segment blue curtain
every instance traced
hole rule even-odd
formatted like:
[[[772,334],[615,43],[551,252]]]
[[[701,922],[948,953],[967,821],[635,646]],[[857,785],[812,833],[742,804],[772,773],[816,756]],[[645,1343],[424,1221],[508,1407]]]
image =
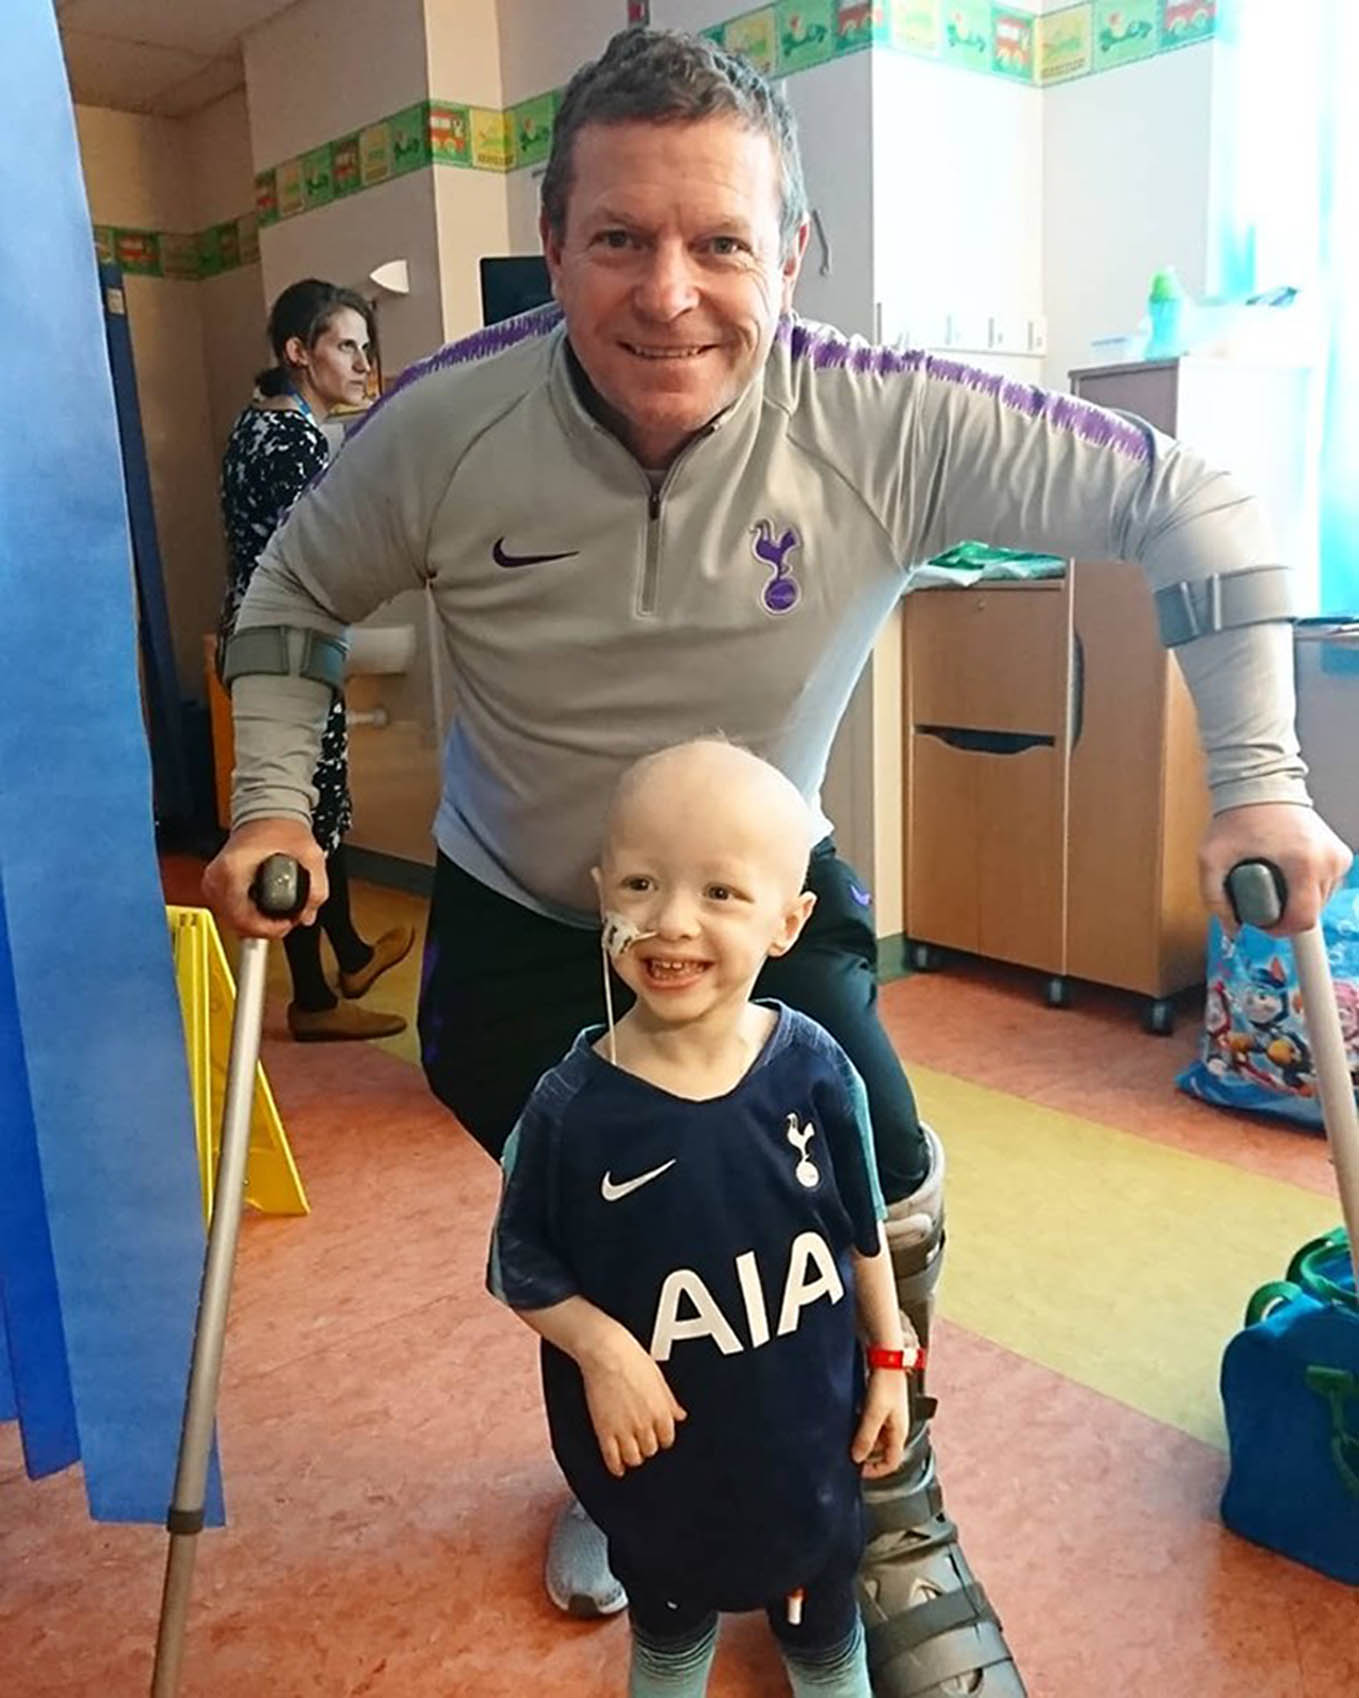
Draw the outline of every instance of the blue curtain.
[[[138,686],[136,622],[126,506],[92,237],[66,80],[51,0],[4,0],[0,104],[16,144],[0,151],[0,322],[5,325],[9,412],[0,428],[0,1152],[0,1416],[18,1413],[28,1471],[38,1476],[81,1459],[91,1515],[100,1520],[161,1521],[171,1494],[204,1243],[183,1033],[155,855],[149,761]]]

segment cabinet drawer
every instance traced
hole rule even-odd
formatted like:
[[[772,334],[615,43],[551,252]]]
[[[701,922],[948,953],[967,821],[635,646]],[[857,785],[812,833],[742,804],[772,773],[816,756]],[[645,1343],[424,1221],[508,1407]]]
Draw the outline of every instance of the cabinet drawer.
[[[957,749],[938,737],[918,732],[911,739],[911,793],[907,856],[908,896],[907,925],[910,937],[1056,973],[1065,971],[1065,754],[1058,748],[1040,745],[1008,756]]]
[[[911,725],[1015,732],[1064,738],[1069,668],[1069,599],[1064,582],[916,592],[907,597],[907,682]]]

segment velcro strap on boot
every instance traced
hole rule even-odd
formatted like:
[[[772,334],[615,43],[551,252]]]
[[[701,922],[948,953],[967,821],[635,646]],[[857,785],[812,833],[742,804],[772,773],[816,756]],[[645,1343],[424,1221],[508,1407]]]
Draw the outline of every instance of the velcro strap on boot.
[[[980,1583],[973,1582],[956,1590],[942,1594],[891,1617],[867,1629],[867,1653],[870,1670],[875,1675],[885,1666],[904,1653],[913,1653],[929,1642],[955,1630],[989,1624],[999,1628],[1001,1624]],[[968,1652],[951,1672],[957,1674],[971,1672],[981,1666],[975,1659],[975,1652]],[[950,1678],[946,1674],[936,1678]]]
[[[1154,597],[1163,646],[1173,648],[1221,630],[1263,623],[1290,621],[1296,617],[1293,569],[1283,565],[1265,565],[1245,570],[1213,575],[1201,580],[1183,581],[1159,590]]]
[[[864,1504],[870,1539],[885,1533],[923,1529],[929,1525],[936,1536],[911,1548],[916,1551],[934,1543],[945,1543],[956,1537],[956,1528],[942,1513],[942,1496],[933,1473],[920,1484],[881,1498],[865,1494]],[[938,1520],[937,1532],[931,1524]]]
[[[907,1247],[888,1246],[898,1300],[902,1306],[924,1304],[932,1295],[941,1276],[945,1235],[941,1222],[927,1240]]]
[[[942,1254],[938,1254],[924,1267],[910,1274],[896,1273],[895,1287],[899,1304],[904,1308],[911,1306],[921,1306],[928,1302],[938,1284],[942,1269]]]

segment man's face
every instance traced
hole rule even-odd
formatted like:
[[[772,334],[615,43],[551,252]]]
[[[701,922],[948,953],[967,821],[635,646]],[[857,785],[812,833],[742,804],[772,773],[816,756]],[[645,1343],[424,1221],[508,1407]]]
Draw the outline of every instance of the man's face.
[[[766,357],[779,315],[789,309],[807,235],[803,226],[787,259],[780,256],[778,163],[769,138],[725,117],[690,122],[587,125],[574,139],[572,181],[561,239],[543,223],[544,248],[556,295],[562,306],[572,347],[627,445],[645,466],[662,468],[700,429],[745,391]]]

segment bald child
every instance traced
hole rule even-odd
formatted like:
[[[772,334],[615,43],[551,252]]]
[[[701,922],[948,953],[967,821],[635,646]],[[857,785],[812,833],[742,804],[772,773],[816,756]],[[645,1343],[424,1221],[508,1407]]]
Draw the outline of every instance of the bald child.
[[[610,806],[597,869],[605,954],[631,1002],[616,1026],[588,1029],[537,1085],[505,1149],[503,1194],[492,1240],[489,1286],[543,1338],[542,1371],[553,1448],[571,1487],[608,1539],[610,1564],[627,1591],[633,1632],[630,1698],[702,1698],[715,1647],[719,1611],[766,1609],[797,1698],[868,1698],[870,1689],[853,1581],[863,1546],[861,1482],[899,1467],[908,1426],[906,1349],[887,1255],[864,1088],[846,1056],[820,1026],[779,1003],[751,999],[762,965],[793,947],[815,901],[803,888],[815,824],[800,794],[778,770],[739,747],[707,738],[663,750],[626,771]]]

